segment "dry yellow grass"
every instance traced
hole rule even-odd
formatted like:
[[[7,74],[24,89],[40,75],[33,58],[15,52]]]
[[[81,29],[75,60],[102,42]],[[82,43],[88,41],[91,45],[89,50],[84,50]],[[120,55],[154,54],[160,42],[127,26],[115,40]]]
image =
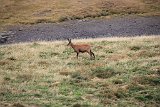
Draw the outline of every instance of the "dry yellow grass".
[[[150,14],[159,14],[159,7],[160,3],[159,0],[131,0],[33,0],[0,0],[0,24],[2,28],[4,25],[15,24],[31,24],[47,22],[56,22],[61,21],[78,19],[89,18],[101,17],[101,16],[105,17],[105,16],[125,14],[141,14],[145,13]]]
[[[6,106],[20,106],[26,105],[26,107],[34,106],[41,107],[60,107],[67,106],[69,107],[78,105],[90,107],[121,106],[159,106],[159,94],[160,86],[159,88],[160,80],[159,82],[160,59],[160,39],[159,35],[157,36],[152,36],[148,37],[146,36],[140,37],[126,38],[109,38],[91,39],[73,40],[74,43],[82,43],[86,42],[92,45],[93,53],[95,51],[96,59],[91,61],[88,54],[81,54],[78,60],[76,59],[76,55],[71,48],[66,46],[67,41],[40,42],[28,43],[21,43],[17,44],[7,45],[0,46],[0,104]]]

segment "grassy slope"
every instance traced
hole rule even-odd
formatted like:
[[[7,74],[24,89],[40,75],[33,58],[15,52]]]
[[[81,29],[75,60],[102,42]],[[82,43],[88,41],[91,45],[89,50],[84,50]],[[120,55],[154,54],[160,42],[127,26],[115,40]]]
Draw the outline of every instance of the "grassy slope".
[[[8,45],[0,47],[0,100],[1,106],[15,106],[20,107],[23,105],[34,105],[33,107],[41,106],[46,107],[63,107],[67,106],[70,107],[73,105],[76,107],[82,106],[83,107],[100,107],[109,106],[109,105],[114,107],[119,106],[125,107],[126,106],[146,106],[150,107],[159,106],[160,102],[160,37],[156,37],[151,37],[123,38],[84,40],[78,42],[80,42],[84,42],[84,41],[93,45],[93,50],[96,56],[96,60],[89,60],[89,55],[85,54],[80,54],[79,60],[76,59],[75,54],[72,49],[66,46],[67,42],[43,42]],[[73,40],[73,42],[77,42],[77,40]]]
[[[103,17],[112,15],[135,14],[155,14],[159,14],[160,10],[160,1],[158,0],[0,0],[0,25],[2,26],[10,24],[31,24],[47,22],[53,22],[69,20],[77,19],[90,18],[100,17],[103,16]]]

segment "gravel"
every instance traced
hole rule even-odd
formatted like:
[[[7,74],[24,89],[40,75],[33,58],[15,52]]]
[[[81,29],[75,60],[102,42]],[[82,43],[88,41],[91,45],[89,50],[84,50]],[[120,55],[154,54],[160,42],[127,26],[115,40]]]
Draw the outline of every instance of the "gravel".
[[[134,16],[130,17],[118,17],[110,19],[100,19],[80,20],[69,21],[58,23],[44,23],[32,25],[28,25],[10,26],[6,32],[1,32],[0,34],[4,34],[0,36],[1,37],[6,34],[7,34],[5,41],[0,42],[0,44],[9,44],[22,42],[41,41],[66,40],[64,39],[69,38],[91,38],[110,37],[114,37],[135,36],[140,36],[145,35],[150,36],[155,35],[159,36],[160,34],[160,16],[143,17],[141,16]],[[0,38],[1,41],[3,39],[1,38]]]

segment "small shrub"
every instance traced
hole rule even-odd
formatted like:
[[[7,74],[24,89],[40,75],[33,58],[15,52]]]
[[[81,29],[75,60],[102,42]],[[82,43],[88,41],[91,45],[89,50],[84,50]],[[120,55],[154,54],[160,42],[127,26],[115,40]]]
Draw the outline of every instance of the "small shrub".
[[[143,101],[152,100],[154,98],[150,95],[143,95],[135,97],[137,99]]]
[[[46,104],[45,103],[44,107],[52,107],[52,105]]]
[[[143,88],[145,87],[140,86],[136,84],[133,84],[129,85],[129,93],[131,93],[131,94],[135,92],[137,92],[145,89]]]
[[[160,78],[156,77],[158,78],[150,78],[149,80],[150,84],[156,85],[160,85]]]
[[[76,64],[77,63],[69,62],[66,64],[70,66],[75,66]]]
[[[70,19],[66,16],[61,16],[63,17],[60,17],[58,21],[61,22],[69,20]]]
[[[59,53],[55,53],[55,52],[50,51],[48,52],[41,52],[39,53],[39,57],[43,59],[52,58],[54,56],[59,55]]]
[[[40,44],[35,42],[29,47],[35,48],[39,46],[40,46]]]
[[[4,60],[5,61],[0,61],[0,66],[3,66],[11,64],[10,63],[10,61]]]
[[[45,61],[40,61],[39,60],[38,65],[45,67],[43,66],[47,67],[51,64]]]
[[[42,95],[37,93],[33,95],[36,97],[39,98],[43,97],[42,96]]]
[[[102,10],[100,14],[101,16],[105,16],[109,15],[108,10]]]
[[[91,105],[85,104],[75,104],[71,107],[93,107]]]
[[[51,52],[52,57],[53,56],[56,56],[60,54],[56,52]]]
[[[67,49],[69,48],[66,49],[62,52],[63,53],[58,56],[61,57],[63,59],[67,59],[69,56],[69,54],[70,56],[73,50],[71,49]]]
[[[50,20],[50,19],[40,19],[36,20],[35,24],[36,22],[36,24],[39,23],[52,23],[55,22]]]
[[[143,75],[149,74],[152,72],[145,67],[137,67],[137,66],[133,68],[129,71],[134,72],[140,74],[145,74]]]
[[[19,74],[18,76],[17,74],[16,80],[17,82],[21,82],[30,81],[32,79],[32,75],[28,74]]]
[[[141,49],[141,47],[139,46],[131,46],[130,49],[131,50],[137,51]]]
[[[81,105],[79,104],[74,104],[73,107],[81,107]]]
[[[10,57],[6,59],[11,60],[13,61],[17,59],[14,57]]]
[[[47,53],[45,52],[40,52],[39,55],[39,57],[46,59],[47,57]]]
[[[107,67],[99,67],[95,69],[92,69],[92,75],[97,76],[95,77],[106,79],[104,78],[109,78],[117,74],[117,73],[114,69]]]
[[[99,90],[96,95],[98,97],[101,99],[101,103],[105,104],[109,102],[105,102],[105,101],[110,99],[111,100],[116,100],[117,98],[117,96],[116,96],[114,91],[110,89],[106,88],[105,89]]]
[[[115,96],[118,98],[124,98],[128,96],[126,91],[121,89],[119,89],[115,92]]]
[[[124,82],[120,79],[117,79],[112,81],[114,84],[122,84]]]
[[[72,51],[71,49],[67,49],[63,51],[63,54],[69,55],[73,52]]]
[[[113,53],[115,51],[111,50],[106,50],[106,53]]]
[[[90,61],[86,61],[85,60],[84,65],[90,65],[92,63]]]
[[[10,81],[12,79],[9,77],[4,77],[5,82],[6,81]]]
[[[5,54],[5,53],[0,51],[0,59],[2,59]]]
[[[11,106],[15,107],[25,107],[25,106],[19,103],[16,103]]]
[[[87,80],[87,77],[86,77],[82,75],[78,72],[75,72],[71,74],[72,81],[71,79],[72,83],[73,81],[77,83],[78,81],[78,83],[83,81]]]
[[[80,19],[84,19],[80,16],[73,16],[72,15],[71,20],[75,20],[75,19],[79,20]]]
[[[157,75],[157,77],[155,77],[142,76],[138,77],[136,79],[138,83],[145,85],[147,84],[152,85],[160,85],[160,79]],[[135,80],[135,79],[134,78],[134,80]]]
[[[154,45],[154,48],[160,48],[160,45]]]
[[[154,101],[158,103],[159,103],[160,99],[159,89],[154,89],[154,92],[153,89],[149,89],[144,91],[138,93],[138,94],[135,95],[135,98],[139,100],[147,102],[145,101]]]
[[[67,76],[71,74],[71,72],[66,71],[62,71],[58,73],[61,75],[63,75]]]

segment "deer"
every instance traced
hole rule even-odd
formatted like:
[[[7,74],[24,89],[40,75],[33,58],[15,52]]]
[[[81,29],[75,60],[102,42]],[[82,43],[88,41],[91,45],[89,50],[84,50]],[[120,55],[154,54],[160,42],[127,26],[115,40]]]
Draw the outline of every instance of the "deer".
[[[91,58],[95,59],[95,54],[92,52],[91,47],[89,44],[73,44],[71,41],[71,39],[67,39],[69,43],[68,42],[67,46],[71,46],[71,49],[72,47],[75,53],[76,51],[77,55],[77,60],[78,58],[79,53],[83,53],[87,52],[90,56],[90,59],[93,59]]]

